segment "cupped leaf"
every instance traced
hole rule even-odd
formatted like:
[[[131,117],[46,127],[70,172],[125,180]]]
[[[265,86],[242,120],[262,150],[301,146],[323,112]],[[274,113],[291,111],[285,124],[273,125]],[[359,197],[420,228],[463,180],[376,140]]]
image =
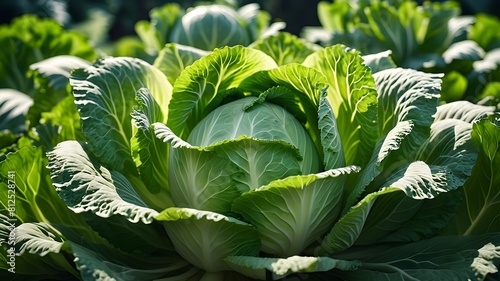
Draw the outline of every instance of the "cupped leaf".
[[[209,272],[214,272],[231,269],[224,261],[225,258],[231,256],[257,256],[259,252],[260,244],[258,233],[253,226],[233,218],[221,215],[216,213],[186,208],[168,208],[160,213],[155,219],[162,222],[178,253],[192,264]]]
[[[225,213],[229,211],[233,200],[240,195],[241,191],[238,188],[239,180],[236,179],[241,177],[241,173],[240,168],[228,159],[219,156],[214,152],[202,147],[192,146],[178,137],[165,125],[161,123],[155,123],[153,128],[158,139],[164,142],[163,145],[171,147],[170,157],[168,160],[168,171],[170,193],[175,206],[205,210]]]
[[[377,114],[376,108],[377,104],[377,94],[375,90],[375,84],[369,68],[363,64],[363,61],[358,51],[352,50],[349,51],[344,45],[337,45],[326,48],[311,55],[304,61],[303,65],[316,69],[327,78],[328,86],[327,98],[331,105],[337,119],[338,129],[344,150],[346,161],[347,164],[364,165],[369,157],[377,139],[378,135],[376,130]]]
[[[260,71],[249,77],[239,85],[241,89],[262,97],[265,96],[266,100],[285,108],[300,122],[301,122],[307,131],[321,157],[322,149],[320,141],[321,137],[318,127],[318,107],[320,98],[324,93],[327,86],[325,78],[317,71],[299,64],[292,63],[269,70]]]
[[[237,256],[231,256],[224,259],[232,269],[250,277],[260,280],[266,280],[267,272],[272,272],[272,280],[279,280],[291,274],[317,272],[323,272],[335,269],[346,271],[356,270],[361,264],[359,261],[350,261],[335,259],[326,257],[293,256],[286,258],[267,258],[259,257]]]
[[[280,32],[276,35],[270,36],[260,39],[253,43],[250,47],[256,49],[260,50],[272,57],[278,65],[283,65],[291,63],[302,63],[305,59],[308,56],[321,48],[321,47],[310,43],[307,41],[287,32]]]
[[[283,179],[274,181],[264,187],[245,193],[233,202],[233,211],[240,214],[256,228],[262,241],[262,251],[281,257],[285,257],[301,253],[306,247],[324,234],[334,223],[340,211],[342,195],[344,191],[345,175],[359,171],[357,167],[352,166],[348,167],[329,170],[318,174],[312,174],[301,176],[293,176]]]
[[[496,31],[500,26],[500,20],[492,15],[484,14],[476,14],[475,21],[470,30],[469,37],[472,41],[473,40],[478,43],[481,47],[487,51],[500,47],[500,35]]]
[[[285,178],[294,175],[301,174],[301,170],[298,162],[301,158],[300,154],[297,148],[285,142],[276,140],[262,140],[245,137],[241,137],[235,140],[223,142],[208,148],[206,148],[213,151],[218,155],[228,159],[239,167],[241,172],[240,176],[235,179],[238,183],[238,190],[243,191],[248,191],[253,190],[268,184],[273,180]]]
[[[262,70],[275,68],[276,64],[272,58],[260,51],[240,46],[226,47],[214,50],[212,53],[196,61],[182,72],[175,83],[171,102],[168,108],[168,120],[167,124],[175,134],[184,139],[187,137],[196,124],[210,112],[221,104],[224,97],[221,93],[231,88],[238,87],[242,80],[256,72]]]
[[[147,256],[134,254],[101,244],[85,243],[86,242],[78,243],[74,241],[69,241],[75,260],[75,264],[83,280],[124,280],[128,281],[137,280],[156,280],[169,277],[173,280],[186,280],[190,277],[196,275],[201,269],[195,268],[177,254],[170,252],[166,255],[158,256]]]
[[[135,101],[135,94],[142,87],[148,88],[161,108],[166,108],[170,100],[172,87],[163,73],[156,68],[141,60],[132,58],[114,58],[110,57],[97,61],[94,65],[84,69],[79,69],[74,71],[70,80],[77,107],[81,117],[82,129],[92,152],[102,163],[114,170],[128,174],[137,173],[131,155],[131,138],[135,131],[132,122],[131,112]]]
[[[293,93],[282,87],[275,87],[267,90],[260,95],[259,98],[251,97],[246,97],[230,102],[219,107],[207,115],[204,119],[200,121],[192,131],[187,140],[190,143],[199,146],[208,146],[217,143],[236,139],[242,136],[253,138],[259,140],[285,142],[299,150],[296,159],[291,162],[291,168],[302,174],[314,173],[322,170],[321,164],[315,144],[306,130],[289,111],[287,107],[279,106],[273,103],[281,94],[287,95]],[[297,160],[301,170],[296,170]],[[263,171],[270,168],[260,166]],[[248,170],[245,163],[241,168]],[[251,190],[259,186],[250,186]],[[269,97],[272,102],[267,102]],[[254,166],[250,162],[249,166]]]
[[[423,26],[423,16],[417,12],[417,4],[410,1],[406,1],[397,7],[393,6],[386,2],[375,2],[370,5],[369,9],[365,10],[368,23],[375,37],[387,47],[385,48],[392,50],[395,63],[400,66],[405,64],[407,59],[417,52],[418,44],[416,32],[417,28]]]
[[[183,12],[180,5],[176,3],[167,3],[165,5],[151,9],[149,14],[150,22],[142,20],[137,22],[134,27],[136,32],[146,47],[147,54],[156,55],[165,45],[168,41],[168,36],[171,32],[173,27],[178,19],[182,16]]]
[[[27,130],[26,117],[30,107],[33,105],[33,100],[27,95],[23,93],[13,89],[0,89],[0,131],[8,130],[13,133],[18,134],[23,132]]]
[[[126,217],[130,222],[134,223],[141,222],[147,224],[153,222],[153,217],[157,215],[157,212],[147,206],[135,191],[129,181],[122,175],[116,171],[110,170],[101,165],[95,157],[89,152],[89,148],[85,145],[76,141],[65,141],[56,146],[53,151],[47,153],[49,161],[48,166],[53,183],[59,195],[70,209],[77,213],[90,212],[102,217],[110,217],[114,215],[120,215]]]
[[[138,168],[140,174],[151,196],[158,196],[158,193],[161,193],[164,200],[160,206],[164,208],[173,206],[169,193],[168,172],[168,160],[170,156],[170,146],[166,145],[160,140],[156,138],[155,132],[152,126],[153,122],[166,122],[166,117],[162,109],[154,99],[150,91],[146,88],[141,88],[136,95],[137,105],[132,113],[133,121],[138,129],[132,143],[132,148],[137,154],[134,159]]]
[[[208,55],[210,52],[199,49],[189,46],[174,43],[170,43],[165,45],[160,51],[153,65],[165,74],[172,86],[177,78],[185,68],[193,63],[197,60],[204,56]]]

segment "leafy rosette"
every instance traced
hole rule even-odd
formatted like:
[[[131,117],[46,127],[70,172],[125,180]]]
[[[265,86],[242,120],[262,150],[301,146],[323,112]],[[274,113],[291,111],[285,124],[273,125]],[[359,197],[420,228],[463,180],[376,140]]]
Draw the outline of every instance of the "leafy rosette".
[[[73,71],[70,81],[86,142],[63,141],[47,154],[51,179],[59,196],[72,212],[83,215],[89,225],[108,241],[75,239],[71,232],[30,223],[20,225],[34,230],[18,239],[23,252],[47,255],[64,251],[74,256],[77,269],[85,280],[278,280],[291,278],[315,280],[359,280],[371,278],[386,280],[478,279],[495,272],[500,252],[500,228],[491,228],[482,236],[439,236],[448,225],[448,233],[457,235],[448,224],[455,218],[480,149],[475,143],[481,127],[495,132],[494,108],[466,103],[460,105],[463,114],[457,113],[453,103],[442,106],[439,101],[441,75],[385,66],[387,54],[363,58],[359,52],[342,45],[305,50],[294,62],[278,63],[276,56],[285,45],[263,43],[254,48],[240,46],[226,47],[187,60],[189,65],[181,63],[178,51],[189,58],[190,51],[171,44],[155,64],[164,66],[158,68],[138,59],[123,57],[102,59],[89,67]],[[269,41],[287,39],[284,34]]]
[[[258,39],[276,33],[285,27],[285,22],[271,22],[271,17],[269,13],[260,9],[260,5],[256,3],[247,4],[240,7],[228,3],[218,4],[202,3],[184,10],[178,3],[169,3],[162,6],[154,8],[150,11],[150,21],[138,21],[135,25],[135,30],[143,43],[147,53],[154,56],[162,49],[166,43],[176,43],[202,50],[211,51],[219,47],[241,45],[247,46]]]

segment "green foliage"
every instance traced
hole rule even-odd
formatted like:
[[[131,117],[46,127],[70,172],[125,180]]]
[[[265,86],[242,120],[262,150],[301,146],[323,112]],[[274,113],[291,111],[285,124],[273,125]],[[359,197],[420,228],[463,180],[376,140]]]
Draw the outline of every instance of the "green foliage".
[[[324,30],[306,29],[304,38],[280,31],[281,23],[270,24],[270,16],[255,4],[242,6],[203,3],[187,10],[174,3],[152,9],[150,22],[138,22],[135,27],[140,38],[128,42],[131,50],[119,49],[123,56],[95,58],[102,50],[93,48],[81,36],[50,21],[28,16],[0,29],[0,41],[19,45],[0,52],[5,81],[0,92],[0,277],[11,278],[13,269],[21,280],[363,280],[486,280],[498,274],[500,265],[499,180],[499,54],[496,19],[483,15],[462,18],[457,2],[419,4],[408,0],[380,1],[340,1],[319,3],[317,10]]]

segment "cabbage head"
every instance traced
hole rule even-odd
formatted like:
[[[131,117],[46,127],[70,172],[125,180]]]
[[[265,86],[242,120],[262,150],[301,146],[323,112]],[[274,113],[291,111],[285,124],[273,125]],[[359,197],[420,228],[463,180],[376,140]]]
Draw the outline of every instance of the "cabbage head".
[[[297,62],[279,64],[276,58],[279,53],[241,46],[219,48],[191,61],[190,65],[165,75],[157,66],[129,57],[104,58],[87,67],[73,71],[70,79],[85,141],[63,141],[47,153],[50,176],[57,193],[71,211],[82,215],[103,241],[82,239],[63,229],[46,228],[28,232],[19,243],[24,250],[52,255],[64,250],[74,256],[76,266],[85,280],[404,280],[448,280],[473,279],[491,269],[498,260],[499,235],[445,237],[439,235],[456,213],[462,198],[461,188],[469,177],[479,151],[472,141],[473,123],[494,113],[492,108],[466,103],[444,105],[439,103],[440,75],[393,67],[379,67],[380,57],[362,57],[359,52],[341,45],[311,51]],[[174,69],[172,57],[181,58],[178,54],[157,58]],[[173,44],[165,47],[182,52]]]

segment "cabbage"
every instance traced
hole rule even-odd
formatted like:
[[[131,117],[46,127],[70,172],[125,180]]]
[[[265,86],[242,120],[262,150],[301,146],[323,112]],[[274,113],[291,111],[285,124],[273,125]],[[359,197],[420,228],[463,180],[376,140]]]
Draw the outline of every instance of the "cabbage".
[[[170,41],[185,45],[192,46],[204,50],[212,50],[218,47],[240,45],[246,45],[250,44],[251,40],[246,28],[246,22],[238,15],[236,11],[227,6],[221,5],[202,5],[191,9],[178,21],[174,27],[170,36]]]

